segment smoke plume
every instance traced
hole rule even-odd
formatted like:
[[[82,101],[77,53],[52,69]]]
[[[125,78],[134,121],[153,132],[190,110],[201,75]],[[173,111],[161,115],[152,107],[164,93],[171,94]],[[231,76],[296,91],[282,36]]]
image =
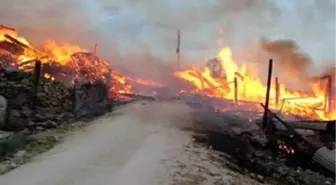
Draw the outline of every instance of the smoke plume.
[[[263,38],[260,43],[261,55],[259,58],[260,63],[264,66],[268,66],[268,58],[272,58],[273,60],[275,72],[274,76],[280,77],[284,82],[284,79],[287,85],[291,84],[295,87],[299,84],[306,84],[303,82],[307,82],[311,76],[309,72],[309,67],[311,66],[312,62],[311,58],[307,54],[302,52],[297,44],[292,40],[282,40],[270,41]]]
[[[82,45],[88,49],[92,48],[95,43],[99,43],[98,53],[111,61],[126,66],[139,66],[145,60],[154,60],[146,63],[159,67],[149,67],[159,70],[162,63],[175,61],[174,51],[176,46],[176,30],[181,28],[181,43],[182,65],[186,63],[203,64],[205,58],[215,56],[221,47],[229,45],[234,51],[247,50],[258,47],[260,39],[264,37],[272,41],[282,39],[291,40],[307,54],[315,66],[320,66],[321,63],[334,62],[335,58],[335,1],[331,0],[246,0],[237,0],[233,1],[225,0],[196,0],[192,1],[180,0],[159,1],[155,0],[118,0],[114,1],[102,0],[97,1],[85,0],[30,0],[28,4],[26,0],[0,1],[0,23],[19,28],[21,35],[28,37],[34,43],[38,44],[47,39],[54,39],[62,42],[66,41]],[[130,68],[127,69],[136,73],[151,71],[142,68],[142,70]]]

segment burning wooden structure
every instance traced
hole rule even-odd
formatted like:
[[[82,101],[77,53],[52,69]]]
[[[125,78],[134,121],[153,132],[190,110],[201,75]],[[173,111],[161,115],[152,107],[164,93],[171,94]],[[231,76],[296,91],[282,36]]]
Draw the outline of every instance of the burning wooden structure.
[[[317,84],[312,82],[312,92],[289,91],[279,78],[272,79],[272,61],[270,61],[268,80],[266,86],[257,78],[249,73],[246,66],[240,66],[233,61],[231,52],[229,48],[224,48],[219,54],[217,58],[210,61],[209,66],[198,68],[178,69],[172,74],[178,82],[182,81],[189,85],[179,88],[177,92],[168,95],[164,98],[160,98],[157,92],[163,92],[167,93],[170,86],[150,81],[123,76],[108,63],[97,56],[95,52],[91,53],[79,47],[71,45],[57,45],[53,42],[48,43],[40,49],[36,49],[25,39],[17,35],[16,30],[5,26],[0,26],[0,66],[3,70],[0,77],[9,82],[0,87],[6,89],[9,84],[20,87],[14,92],[1,91],[1,94],[9,94],[7,98],[11,105],[24,107],[11,112],[12,117],[23,119],[29,118],[31,122],[38,120],[42,122],[31,127],[40,127],[44,124],[41,120],[50,120],[46,127],[52,127],[57,122],[61,121],[59,109],[72,107],[63,116],[72,118],[94,112],[95,115],[100,115],[103,111],[95,111],[108,108],[110,104],[110,98],[116,101],[142,99],[154,101],[169,101],[173,100],[183,101],[198,108],[207,106],[207,116],[212,115],[209,110],[214,113],[211,119],[219,119],[223,127],[228,119],[221,119],[218,114],[227,116],[226,113],[234,111],[245,113],[239,117],[248,117],[252,109],[259,111],[258,118],[262,117],[260,113],[264,110],[263,119],[259,125],[264,132],[263,136],[267,136],[266,144],[259,141],[259,145],[274,149],[272,152],[285,154],[285,159],[300,156],[310,162],[314,161],[328,171],[334,174],[335,159],[330,157],[334,150],[327,145],[335,141],[335,102],[332,97],[331,87],[332,83],[330,77],[320,78]],[[132,83],[156,87],[156,96],[137,93]],[[278,115],[290,114],[300,118],[310,119],[310,121],[284,119]],[[41,115],[41,105],[53,109],[52,115]],[[296,129],[302,129],[311,131],[313,136],[322,136],[318,139],[303,134]],[[27,109],[32,105],[24,100],[32,100],[34,112]],[[239,120],[228,127],[235,125],[241,125]],[[248,162],[251,158],[245,156],[248,164],[258,164]],[[55,93],[57,97],[50,96],[51,92]],[[100,102],[94,107],[92,102]],[[48,97],[52,97],[50,101],[45,101]],[[57,88],[61,89],[62,93],[58,93]],[[28,93],[17,93],[16,91],[20,91]],[[232,131],[232,127],[225,129]],[[62,107],[62,102],[67,107]],[[259,104],[264,103],[262,108]]]
[[[301,155],[298,157],[306,156],[313,161],[317,163],[327,170],[335,174],[335,138],[335,120],[325,121],[326,122],[316,121],[286,121],[282,119],[274,113],[269,109],[269,93],[271,84],[272,74],[272,61],[271,59],[269,64],[268,79],[266,96],[265,105],[261,104],[264,109],[264,114],[262,122],[262,129],[264,129],[267,135],[268,141],[279,149],[283,151],[287,154],[293,155],[298,152]],[[329,139],[324,142],[332,143],[332,147],[328,149],[324,143],[315,141],[315,142],[310,141],[303,135],[296,131],[296,128],[318,131],[320,135],[326,135]],[[328,88],[330,85],[330,81],[328,81]],[[331,94],[328,95],[330,98]],[[328,109],[324,111],[329,111]]]

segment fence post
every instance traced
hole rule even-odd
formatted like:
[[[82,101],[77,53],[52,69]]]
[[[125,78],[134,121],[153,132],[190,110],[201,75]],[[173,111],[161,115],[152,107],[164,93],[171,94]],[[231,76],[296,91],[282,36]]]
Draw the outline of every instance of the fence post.
[[[78,94],[77,90],[78,86],[78,82],[77,77],[75,80],[74,78],[73,85],[73,91],[72,104],[73,112],[76,117],[77,115],[77,92]]]
[[[277,108],[279,107],[279,103],[280,93],[280,87],[278,77],[276,77],[275,80],[275,104]]]
[[[36,106],[37,100],[38,89],[40,78],[41,66],[41,62],[40,60],[36,60],[35,62],[33,78],[33,87],[32,91],[33,95],[33,107],[35,110]]]
[[[332,94],[332,81],[331,76],[328,76],[327,79],[327,98],[325,106],[326,104],[326,112],[329,113],[331,112],[331,108],[332,104],[331,106],[332,96],[331,98]]]
[[[262,126],[264,130],[265,129],[267,125],[268,112],[269,106],[269,99],[271,83],[272,75],[273,60],[271,59],[270,58],[269,63],[268,73],[267,84],[266,95],[264,111]]]
[[[237,105],[238,101],[238,84],[237,77],[234,77],[234,101]]]

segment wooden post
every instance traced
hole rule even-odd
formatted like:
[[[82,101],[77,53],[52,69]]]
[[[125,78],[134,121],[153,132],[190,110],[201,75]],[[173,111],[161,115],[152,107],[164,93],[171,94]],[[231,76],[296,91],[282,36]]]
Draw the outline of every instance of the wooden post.
[[[74,79],[73,88],[72,106],[74,115],[77,115],[77,92],[78,80],[76,79]]]
[[[325,103],[326,107],[326,110],[324,110],[328,113],[332,112],[331,111],[332,94],[332,81],[331,76],[328,76],[327,79],[327,98]]]
[[[107,91],[107,95],[110,99],[110,95],[109,91],[111,87],[111,76],[112,72],[108,72],[107,74],[106,72],[106,81]]]
[[[237,105],[238,101],[238,84],[237,77],[234,77],[234,101]]]
[[[110,95],[111,81],[111,71],[110,73],[106,73],[106,80],[105,85],[106,83],[105,88],[106,88],[105,90],[105,94],[104,96],[106,97],[106,101],[108,101],[107,103],[107,107],[106,107],[109,112],[113,111],[112,110],[112,102],[109,100],[111,100],[111,96],[113,95]]]
[[[279,107],[279,103],[280,91],[280,87],[278,77],[276,77],[275,80],[275,104],[277,108]]]
[[[34,72],[33,77],[34,75],[33,82],[33,87],[32,91],[33,97],[33,108],[36,108],[37,97],[39,82],[40,78],[41,66],[41,61],[37,60],[36,59],[34,68]]]
[[[180,31],[178,28],[177,37],[177,49],[176,47],[177,61],[176,68],[179,69],[180,69],[180,51],[181,37]]]
[[[262,125],[263,129],[265,129],[267,125],[268,112],[269,106],[269,99],[271,83],[272,75],[273,60],[271,59],[270,58],[269,63],[268,73],[267,84],[266,94],[265,103],[264,112]]]
[[[97,49],[98,45],[97,42],[94,46],[93,54],[96,56],[97,54]]]

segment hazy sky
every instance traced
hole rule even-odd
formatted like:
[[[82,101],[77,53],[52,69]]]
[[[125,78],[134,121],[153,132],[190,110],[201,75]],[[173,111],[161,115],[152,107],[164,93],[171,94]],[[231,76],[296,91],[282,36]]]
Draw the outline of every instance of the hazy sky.
[[[256,45],[263,36],[272,39],[294,39],[302,49],[314,59],[315,63],[335,60],[335,0],[329,0],[188,0],[77,0],[12,0],[0,2],[0,23],[7,24],[21,28],[21,32],[37,41],[45,39],[69,40],[77,43],[82,42],[86,47],[91,46],[95,42],[99,42],[103,48],[103,55],[108,56],[117,51],[120,53],[149,52],[162,58],[168,58],[173,56],[176,45],[176,31],[180,27],[182,36],[182,50],[184,57],[194,58],[196,60],[202,60],[207,56],[214,56],[220,50],[220,43],[224,46],[229,46],[236,50],[247,50]]]

